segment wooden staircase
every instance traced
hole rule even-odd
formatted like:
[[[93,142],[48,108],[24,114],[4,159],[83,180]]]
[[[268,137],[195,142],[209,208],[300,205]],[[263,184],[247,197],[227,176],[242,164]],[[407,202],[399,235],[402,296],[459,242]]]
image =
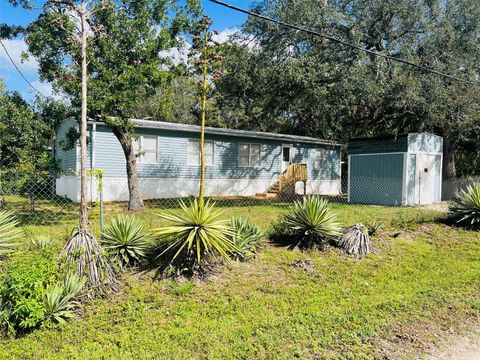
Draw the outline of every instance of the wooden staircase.
[[[265,192],[256,194],[257,197],[268,198],[273,198],[279,195],[283,194],[288,191],[295,192],[295,185],[298,181],[302,181],[304,185],[304,189],[306,189],[307,175],[307,164],[301,164],[293,163],[288,166],[287,169],[280,174],[274,184],[271,185],[269,189]]]

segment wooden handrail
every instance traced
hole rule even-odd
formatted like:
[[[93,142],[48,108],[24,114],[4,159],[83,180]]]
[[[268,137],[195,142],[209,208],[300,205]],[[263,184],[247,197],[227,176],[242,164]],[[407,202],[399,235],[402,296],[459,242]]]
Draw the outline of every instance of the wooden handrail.
[[[298,181],[307,182],[307,164],[292,163],[294,164],[289,164],[287,168],[280,174],[278,179],[279,185],[279,191],[281,191],[287,187],[293,185]]]

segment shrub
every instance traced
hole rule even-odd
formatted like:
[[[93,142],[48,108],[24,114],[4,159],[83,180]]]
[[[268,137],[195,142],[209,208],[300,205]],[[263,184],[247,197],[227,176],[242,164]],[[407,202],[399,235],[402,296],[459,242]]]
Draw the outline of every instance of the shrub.
[[[52,245],[52,239],[50,236],[46,235],[40,235],[33,238],[32,239],[30,243],[31,243],[31,247],[35,249],[41,250],[41,251],[51,247]]]
[[[340,247],[346,254],[353,255],[360,258],[365,256],[370,253],[370,242],[368,229],[362,224],[356,224],[344,229],[337,243],[338,247]]]
[[[74,308],[78,307],[80,303],[77,299],[81,292],[86,282],[86,279],[82,279],[75,275],[67,275],[63,283],[58,283],[47,288],[44,300],[45,316],[45,320],[55,323],[63,323],[68,319],[74,316]]]
[[[12,212],[6,211],[0,211],[0,256],[10,253],[17,248],[18,244],[16,241],[20,235],[20,230],[17,228],[18,222],[15,218]]]
[[[341,228],[336,215],[331,208],[328,202],[318,197],[309,196],[300,201],[296,201],[293,206],[280,222],[276,224],[276,231],[280,231],[274,237],[282,241],[281,236],[285,237],[284,241],[289,241],[291,249],[296,246],[302,249],[316,248],[323,249],[325,244],[332,238],[336,237],[340,234]]]
[[[232,241],[231,235],[231,231],[226,221],[220,219],[222,212],[216,209],[213,203],[207,201],[202,209],[199,205],[196,199],[188,206],[183,202],[180,203],[181,208],[179,213],[173,212],[169,212],[159,215],[161,218],[168,221],[169,225],[153,230],[153,234],[161,238],[160,248],[161,254],[157,257],[164,257],[171,264],[178,266],[183,266],[187,268],[191,271],[201,267],[207,263],[210,256],[228,259],[230,253],[234,251],[235,247]]]
[[[383,224],[375,221],[373,221],[373,222],[367,225],[368,231],[369,236],[373,236],[377,235],[379,231],[383,228]]]
[[[150,245],[144,228],[140,221],[136,218],[122,215],[121,215],[113,219],[110,225],[106,227],[101,243],[110,256],[122,265],[132,265],[139,262],[142,258],[146,257]]]
[[[55,257],[54,253],[51,249],[40,252],[36,251],[32,251],[25,253],[19,253],[12,257],[8,262],[0,275],[0,312],[1,316],[0,321],[2,327],[10,332],[24,331],[36,327],[41,324],[45,317],[45,311],[44,302],[46,295],[46,289],[56,283],[59,278],[62,271]]]
[[[465,190],[461,190],[458,194],[453,203],[450,209],[452,216],[456,221],[457,223],[477,228],[480,227],[480,182],[468,186]]]
[[[232,242],[235,246],[236,249],[229,254],[234,260],[245,260],[254,256],[258,248],[263,237],[263,235],[260,229],[246,219],[238,218],[232,218],[228,224],[232,232],[231,236]]]

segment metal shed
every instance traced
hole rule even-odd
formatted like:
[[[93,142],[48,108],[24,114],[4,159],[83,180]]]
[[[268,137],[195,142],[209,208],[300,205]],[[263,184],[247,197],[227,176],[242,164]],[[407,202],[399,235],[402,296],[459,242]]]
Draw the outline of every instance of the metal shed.
[[[348,147],[348,202],[357,203],[399,206],[425,204],[430,204],[441,200],[442,169],[443,138],[434,134],[424,133],[412,133],[395,137],[371,138],[355,139],[349,142]]]

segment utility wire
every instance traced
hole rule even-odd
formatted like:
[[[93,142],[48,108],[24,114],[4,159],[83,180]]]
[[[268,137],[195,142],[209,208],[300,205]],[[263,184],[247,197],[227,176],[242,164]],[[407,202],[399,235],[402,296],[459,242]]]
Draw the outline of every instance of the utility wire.
[[[26,77],[19,68],[9,53],[2,40],[0,40],[0,44],[3,48],[8,57],[13,65],[17,71],[30,87],[37,93],[41,96],[43,97],[47,97],[32,85],[32,84]]]
[[[345,46],[379,57],[402,63],[419,69],[428,72],[453,80],[469,84],[475,85],[476,83],[452,75],[446,74],[431,68],[426,67],[404,59],[395,57],[361,47],[361,46],[349,43],[336,37],[323,34],[317,31],[312,30],[296,25],[285,22],[280,20],[276,20],[272,18],[247,10],[238,7],[219,0],[207,0],[211,2],[254,17],[286,27],[290,28],[316,36],[329,40],[329,41],[339,43]]]

